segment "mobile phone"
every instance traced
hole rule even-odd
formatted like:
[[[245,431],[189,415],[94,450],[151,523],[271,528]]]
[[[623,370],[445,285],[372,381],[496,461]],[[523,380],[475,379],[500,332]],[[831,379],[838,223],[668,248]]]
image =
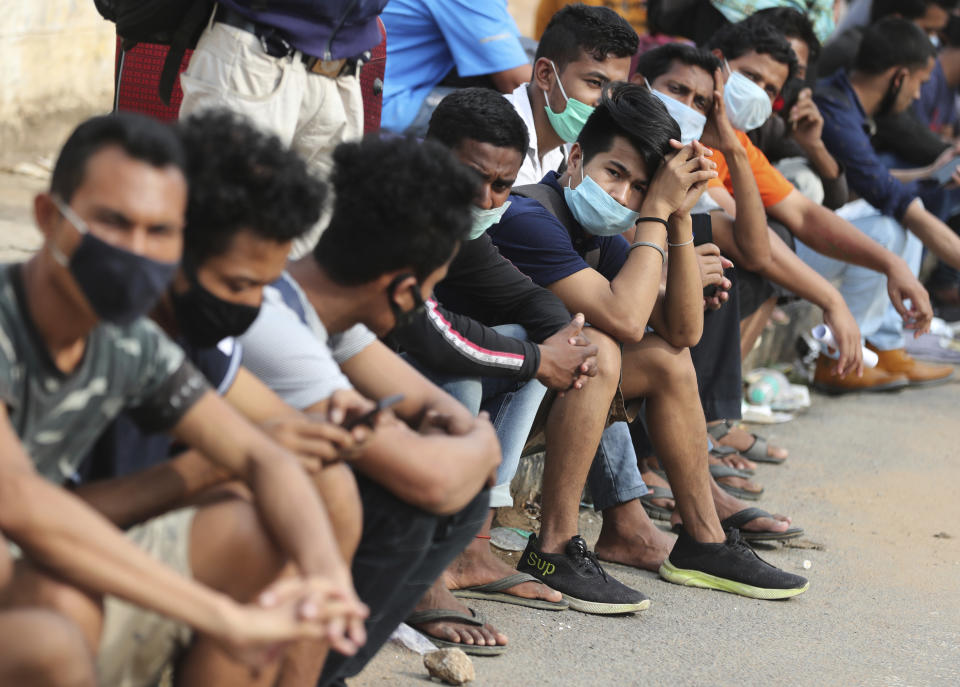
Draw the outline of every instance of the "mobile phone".
[[[960,166],[960,156],[953,158],[948,162],[934,170],[931,175],[931,178],[935,179],[940,185],[945,185],[950,182],[954,171]]]
[[[374,408],[370,411],[358,417],[345,421],[343,425],[344,429],[350,430],[359,425],[362,424],[372,428],[375,419],[378,413],[404,400],[404,394],[396,394],[378,400]]]

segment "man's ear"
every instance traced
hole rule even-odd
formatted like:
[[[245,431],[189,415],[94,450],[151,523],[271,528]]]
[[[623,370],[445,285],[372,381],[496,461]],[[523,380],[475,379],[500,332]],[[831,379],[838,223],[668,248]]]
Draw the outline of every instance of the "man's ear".
[[[724,60],[723,52],[719,49],[714,48],[716,49],[711,50],[711,54],[715,56],[722,63]]]
[[[567,166],[567,172],[569,173],[571,169],[579,168],[583,160],[583,153],[582,148],[579,142],[574,142],[571,147],[568,157]],[[575,177],[579,180],[579,174]]]
[[[59,211],[54,203],[50,193],[46,192],[35,195],[34,200],[34,217],[36,225],[46,239],[49,239],[55,227],[57,226],[60,215]]]
[[[533,66],[532,75],[533,81],[537,88],[545,91],[550,89],[553,83],[554,73],[554,69],[549,58],[541,57],[536,60]]]
[[[641,85],[645,85],[645,80],[646,82],[645,76],[638,71],[630,77],[630,81],[635,84]]]

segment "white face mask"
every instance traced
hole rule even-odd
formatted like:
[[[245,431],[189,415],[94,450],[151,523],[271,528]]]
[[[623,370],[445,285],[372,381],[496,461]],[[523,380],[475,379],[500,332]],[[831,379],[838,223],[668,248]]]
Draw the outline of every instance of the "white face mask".
[[[677,123],[681,130],[681,143],[685,145],[701,137],[707,120],[705,115],[661,92],[653,89],[649,82],[645,78],[645,83],[652,94],[662,102],[671,116]]]
[[[736,129],[747,132],[759,127],[772,115],[772,104],[766,92],[759,86],[741,73],[733,71],[725,59],[724,63],[730,74],[724,88],[724,101],[730,122]]]

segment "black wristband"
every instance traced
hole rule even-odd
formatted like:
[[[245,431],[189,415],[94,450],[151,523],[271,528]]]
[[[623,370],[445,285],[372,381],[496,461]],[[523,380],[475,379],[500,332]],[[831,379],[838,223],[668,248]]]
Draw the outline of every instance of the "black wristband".
[[[635,224],[639,224],[641,222],[654,222],[662,224],[665,228],[669,229],[669,225],[667,220],[658,217],[654,217],[641,217],[636,220]]]

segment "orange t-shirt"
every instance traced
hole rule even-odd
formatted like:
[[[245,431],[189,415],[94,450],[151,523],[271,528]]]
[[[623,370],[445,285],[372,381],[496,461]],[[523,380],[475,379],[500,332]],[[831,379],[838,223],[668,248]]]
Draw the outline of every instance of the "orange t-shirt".
[[[766,209],[778,203],[787,197],[794,187],[769,161],[763,153],[750,140],[744,132],[736,131],[737,137],[745,148],[751,169],[757,184],[763,205]],[[722,153],[714,150],[712,160],[717,163],[718,176],[708,182],[708,187],[724,187],[733,195],[733,188],[728,166]]]

